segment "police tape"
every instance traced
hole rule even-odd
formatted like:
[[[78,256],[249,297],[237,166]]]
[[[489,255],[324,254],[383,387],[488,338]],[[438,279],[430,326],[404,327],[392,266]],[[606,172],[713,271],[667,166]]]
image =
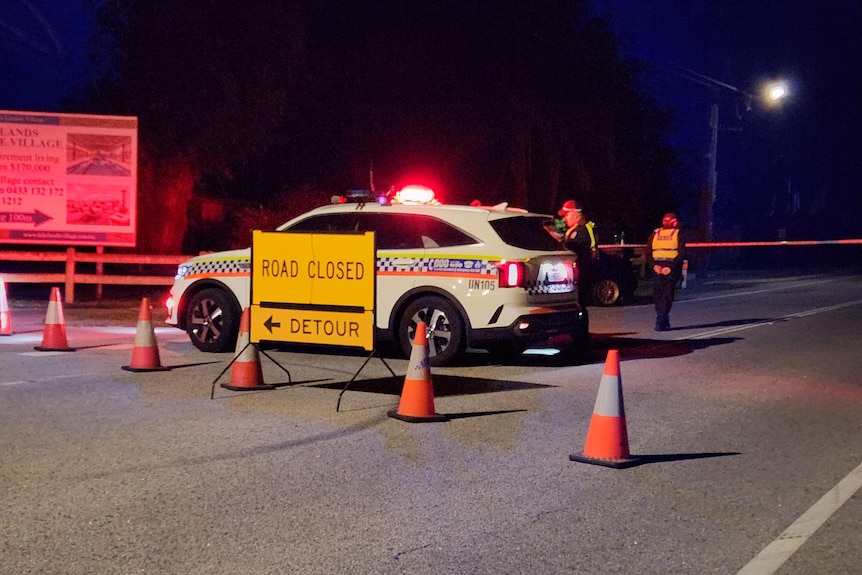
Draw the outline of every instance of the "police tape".
[[[766,247],[789,246],[807,246],[830,245],[862,245],[862,239],[842,239],[838,240],[788,240],[766,241],[724,242],[686,242],[686,248],[712,248],[735,247]],[[624,248],[643,249],[647,248],[646,244],[602,244],[597,247],[601,250],[610,250]]]

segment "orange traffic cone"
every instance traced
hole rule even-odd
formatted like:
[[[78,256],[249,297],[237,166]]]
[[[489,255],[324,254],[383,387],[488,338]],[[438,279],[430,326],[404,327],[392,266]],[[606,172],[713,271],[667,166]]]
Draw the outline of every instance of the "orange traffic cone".
[[[257,348],[250,341],[250,308],[246,307],[242,314],[236,348],[236,357],[232,365],[229,383],[220,385],[224,388],[236,391],[242,391],[274,389],[273,385],[265,384],[263,380],[262,369]]]
[[[134,372],[163,371],[169,369],[161,366],[159,350],[156,340],[151,315],[151,306],[148,298],[144,297],[141,302],[138,316],[135,340],[130,365],[121,367],[122,369]]]
[[[12,335],[13,333],[12,329],[11,316],[8,305],[6,293],[5,281],[0,277],[0,335]]]
[[[43,337],[41,345],[33,348],[39,351],[76,351],[68,346],[65,329],[64,317],[59,287],[53,287],[50,296],[43,333]]]
[[[427,328],[424,322],[418,322],[412,347],[410,359],[398,410],[388,412],[388,416],[410,422],[446,421],[448,418],[435,412],[433,391],[428,356]]]
[[[570,455],[570,460],[616,468],[628,467],[637,463],[639,458],[631,456],[629,450],[620,375],[618,350],[609,350],[600,385],[583,452]]]

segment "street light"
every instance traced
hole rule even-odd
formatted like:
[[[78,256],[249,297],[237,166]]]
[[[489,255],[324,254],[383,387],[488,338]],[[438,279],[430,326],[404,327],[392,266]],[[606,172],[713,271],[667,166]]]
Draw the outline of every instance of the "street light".
[[[764,85],[760,97],[721,81],[675,64],[670,64],[679,75],[691,81],[714,89],[718,91],[724,90],[733,93],[737,96],[736,114],[738,120],[752,108],[753,103],[757,101],[772,106],[778,105],[790,93],[785,82],[778,81],[770,82]],[[717,151],[719,124],[719,107],[718,102],[714,102],[711,107],[710,120],[710,137],[707,157],[709,162],[706,178],[706,183],[700,197],[699,213],[700,231],[703,241],[712,241],[714,224],[713,217],[717,186]]]
[[[765,90],[766,100],[767,102],[776,103],[780,101],[788,95],[787,85],[782,82],[776,82],[768,85]]]

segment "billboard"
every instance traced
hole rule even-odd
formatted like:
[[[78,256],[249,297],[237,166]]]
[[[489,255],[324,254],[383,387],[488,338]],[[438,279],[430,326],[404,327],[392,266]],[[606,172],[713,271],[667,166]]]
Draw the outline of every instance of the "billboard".
[[[137,171],[137,117],[4,111],[0,109],[0,244],[52,244],[70,246],[136,246]]]

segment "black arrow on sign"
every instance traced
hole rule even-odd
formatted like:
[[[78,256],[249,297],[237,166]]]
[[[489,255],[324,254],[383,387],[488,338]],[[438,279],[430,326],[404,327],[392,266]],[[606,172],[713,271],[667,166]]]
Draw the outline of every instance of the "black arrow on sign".
[[[274,327],[278,329],[281,325],[280,322],[275,322],[274,323],[272,315],[265,321],[264,325],[268,330],[271,334],[272,332]]]
[[[38,210],[34,210],[32,213],[20,212],[0,212],[0,223],[33,223],[35,228],[43,223],[51,220],[54,218]]]

